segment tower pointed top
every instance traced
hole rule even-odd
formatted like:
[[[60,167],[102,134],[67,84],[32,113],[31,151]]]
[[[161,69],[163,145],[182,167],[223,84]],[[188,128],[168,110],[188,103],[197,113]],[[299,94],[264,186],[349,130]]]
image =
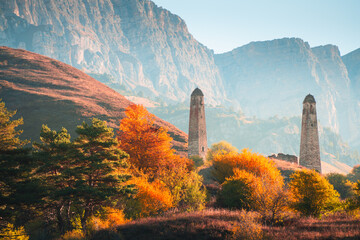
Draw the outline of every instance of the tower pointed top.
[[[203,92],[198,88],[197,88],[192,92],[191,96],[204,96]]]
[[[316,103],[315,98],[310,94],[308,94],[305,98],[303,102],[304,103],[308,102],[309,103]]]

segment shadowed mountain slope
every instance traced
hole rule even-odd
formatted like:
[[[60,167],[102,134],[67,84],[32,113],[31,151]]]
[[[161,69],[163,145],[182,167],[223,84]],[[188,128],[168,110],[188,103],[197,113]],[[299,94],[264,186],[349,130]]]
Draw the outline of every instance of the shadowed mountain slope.
[[[74,136],[74,130],[81,122],[90,118],[95,117],[106,120],[111,127],[117,128],[121,119],[125,116],[124,111],[132,102],[110,88],[75,68],[56,60],[37,54],[23,50],[9,48],[7,47],[0,47],[0,96],[6,104],[7,108],[11,110],[17,109],[17,117],[23,116],[24,120],[22,137],[34,140],[38,140],[41,127],[42,124],[47,124],[50,128],[59,129],[63,126]],[[169,130],[170,135],[174,138],[174,148],[182,152],[187,151],[186,147],[187,135],[172,125],[156,117],[156,124]]]

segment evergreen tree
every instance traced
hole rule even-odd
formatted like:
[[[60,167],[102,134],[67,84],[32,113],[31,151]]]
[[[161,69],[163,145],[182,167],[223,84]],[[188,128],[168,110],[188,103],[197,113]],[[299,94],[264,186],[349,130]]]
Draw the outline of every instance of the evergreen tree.
[[[31,218],[33,213],[30,206],[35,203],[39,202],[40,192],[37,184],[34,183],[30,177],[33,166],[33,159],[31,155],[31,150],[22,148],[22,146],[29,141],[21,141],[18,137],[23,131],[14,129],[23,123],[22,118],[15,120],[10,119],[15,115],[16,111],[8,111],[5,107],[5,103],[0,100],[0,221],[3,220],[10,222],[22,222],[29,218]]]
[[[81,217],[81,225],[85,230],[86,221],[93,213],[93,211],[105,201],[112,197],[134,192],[130,185],[125,186],[121,184],[129,179],[130,175],[124,173],[122,170],[128,166],[127,161],[128,155],[117,147],[118,143],[114,137],[113,129],[108,127],[105,121],[93,118],[91,126],[84,122],[82,125],[78,126],[76,132],[80,135],[75,141],[74,146],[77,151],[74,163],[74,175],[76,180],[74,183],[74,190],[72,194],[75,201],[84,211]]]
[[[43,208],[49,212],[48,216],[54,216],[54,219],[48,219],[56,222],[61,233],[71,229],[70,216],[71,212],[70,209],[72,200],[69,196],[69,192],[73,189],[74,177],[73,169],[74,153],[73,145],[70,140],[70,136],[65,128],[62,128],[59,132],[52,130],[45,125],[43,125],[40,134],[40,143],[34,142],[33,146],[35,150],[34,155],[37,160],[38,167],[36,173],[36,178],[41,181],[43,187],[44,187],[46,198]]]
[[[7,151],[15,149],[27,143],[29,141],[21,141],[17,136],[21,134],[23,132],[20,130],[15,130],[16,127],[23,124],[23,120],[22,118],[15,120],[11,120],[11,119],[16,113],[16,111],[8,111],[6,107],[5,108],[5,103],[0,100],[0,151]]]

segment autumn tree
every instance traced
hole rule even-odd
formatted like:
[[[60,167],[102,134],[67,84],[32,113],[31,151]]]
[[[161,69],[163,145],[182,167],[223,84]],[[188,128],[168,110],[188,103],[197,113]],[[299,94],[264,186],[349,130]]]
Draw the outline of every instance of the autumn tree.
[[[134,167],[134,171],[139,170],[147,175],[149,182],[159,180],[163,182],[170,191],[173,197],[173,204],[179,208],[188,210],[195,209],[202,209],[206,197],[205,190],[202,185],[201,178],[198,174],[190,171],[190,163],[189,159],[178,156],[171,147],[172,138],[168,135],[167,130],[157,126],[154,124],[155,118],[142,105],[131,105],[125,110],[126,117],[121,121],[118,135],[119,147],[125,151],[130,155],[130,161]]]
[[[0,152],[2,151],[6,151],[15,149],[20,147],[29,142],[27,141],[21,141],[18,137],[22,132],[22,130],[15,130],[18,126],[23,124],[23,119],[21,118],[15,120],[11,120],[11,119],[16,113],[16,111],[10,111],[5,107],[5,103],[0,100]]]
[[[238,149],[229,143],[225,141],[220,141],[220,142],[212,144],[210,148],[207,153],[207,158],[206,156],[207,161],[212,161],[216,155],[221,155],[233,152],[233,153],[237,153],[238,151]]]
[[[291,194],[292,204],[293,208],[301,213],[306,216],[319,216],[324,211],[331,208],[338,203],[339,196],[338,192],[334,190],[333,186],[322,176],[317,172],[313,170],[304,170],[300,171],[297,171],[290,176],[291,180],[289,183],[289,189]]]
[[[122,149],[130,155],[130,162],[136,167],[147,174],[156,175],[161,169],[174,167],[176,166],[171,162],[177,162],[178,166],[175,167],[181,167],[188,163],[186,160],[176,155],[171,147],[172,138],[168,135],[167,130],[154,124],[155,120],[154,115],[149,113],[142,105],[131,104],[125,111],[126,117],[121,120],[120,126],[117,139],[119,140],[121,149]]]

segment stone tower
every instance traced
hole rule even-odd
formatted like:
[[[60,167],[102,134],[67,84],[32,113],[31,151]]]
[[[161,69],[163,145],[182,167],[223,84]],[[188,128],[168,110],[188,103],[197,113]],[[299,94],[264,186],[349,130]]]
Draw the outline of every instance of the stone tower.
[[[315,100],[313,96],[309,94],[305,98],[303,102],[302,124],[301,127],[301,136],[300,151],[299,164],[310,169],[313,169],[321,173],[321,166],[319,145],[318,128],[317,121],[316,108],[316,104]]]
[[[208,150],[207,143],[206,123],[205,118],[204,96],[202,92],[198,87],[191,93],[190,110],[189,126],[188,143],[188,156],[190,157],[196,155],[201,156],[205,161],[207,150]]]

